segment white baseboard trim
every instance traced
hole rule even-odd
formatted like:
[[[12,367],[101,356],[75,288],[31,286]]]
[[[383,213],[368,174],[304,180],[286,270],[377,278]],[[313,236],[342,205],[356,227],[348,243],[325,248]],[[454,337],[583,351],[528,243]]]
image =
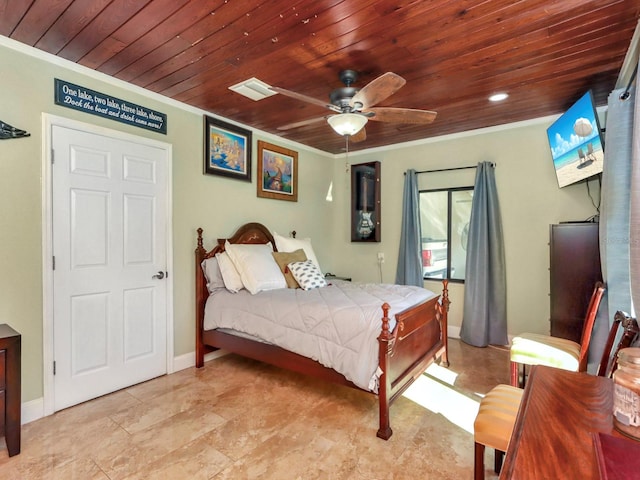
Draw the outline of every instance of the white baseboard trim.
[[[21,424],[23,425],[34,421],[44,417],[44,400],[41,396],[41,398],[35,399],[28,402],[22,403],[21,408]]]
[[[186,369],[195,365],[195,352],[191,352],[173,358],[173,369],[174,373],[182,370]]]
[[[195,352],[190,352],[174,358],[173,365],[173,369],[174,373],[178,371],[186,369],[195,366]],[[218,350],[214,352],[207,353],[204,358],[205,362],[218,358],[228,354],[229,352],[222,350]]]
[[[456,326],[448,326],[447,330],[448,338],[460,339],[460,327]]]
[[[21,424],[23,425],[34,421],[44,417],[44,400],[43,397],[22,403],[21,408]],[[191,352],[173,358],[173,373],[195,366],[195,352]],[[217,350],[217,351],[206,354],[204,358],[205,362],[227,355],[229,352],[222,350]]]
[[[222,350],[216,350],[218,351],[207,353],[209,354],[205,354],[204,359],[205,362],[219,358],[229,354],[231,352],[229,352]],[[195,361],[194,364],[195,366]]]
[[[448,331],[448,338],[460,339],[460,333],[461,327],[457,326],[448,326],[447,333]],[[517,335],[509,334],[506,336],[508,337],[509,345],[513,344],[512,343],[513,337]]]

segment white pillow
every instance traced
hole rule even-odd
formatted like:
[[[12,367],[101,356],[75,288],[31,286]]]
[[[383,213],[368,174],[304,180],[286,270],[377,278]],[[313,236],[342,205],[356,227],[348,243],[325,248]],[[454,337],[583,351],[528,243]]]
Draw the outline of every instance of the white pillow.
[[[292,252],[299,249],[303,249],[308,259],[313,261],[317,268],[320,269],[319,263],[312,247],[310,238],[299,239],[288,237],[284,237],[273,231],[273,236],[275,241],[277,250],[280,252]]]
[[[220,253],[217,253],[216,256],[221,273],[223,278],[224,284],[228,291],[235,293],[244,288],[241,278],[237,270],[227,252]]]
[[[225,244],[225,249],[235,266],[242,280],[243,285],[251,294],[255,294],[260,291],[287,288],[287,284],[284,276],[272,255],[273,250],[270,244],[231,244],[227,241]]]
[[[308,260],[300,262],[295,262],[288,264],[288,268],[302,289],[307,290],[326,286],[327,282],[321,272],[311,260]]]
[[[218,264],[218,259],[214,257],[204,259],[201,265],[204,274],[207,281],[207,288],[210,294],[217,289],[220,288],[225,288],[224,280]]]

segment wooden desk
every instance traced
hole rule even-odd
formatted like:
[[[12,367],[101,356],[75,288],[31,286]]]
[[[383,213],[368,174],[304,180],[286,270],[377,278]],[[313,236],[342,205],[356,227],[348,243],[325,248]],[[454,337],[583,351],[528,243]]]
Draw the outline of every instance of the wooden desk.
[[[613,380],[582,373],[575,373],[543,366],[534,366],[527,383],[500,479],[562,479],[599,480],[600,476],[591,432],[601,432],[621,436],[613,427],[612,410]]]

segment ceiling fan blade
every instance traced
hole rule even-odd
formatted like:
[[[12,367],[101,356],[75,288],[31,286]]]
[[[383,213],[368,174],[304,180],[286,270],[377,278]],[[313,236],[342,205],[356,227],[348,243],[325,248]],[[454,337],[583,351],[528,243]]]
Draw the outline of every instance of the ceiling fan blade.
[[[317,123],[321,121],[326,121],[326,116],[321,117],[317,117],[309,119],[291,123],[280,126],[276,128],[279,130],[288,130]]]
[[[330,103],[311,97],[291,91],[278,87],[270,87],[270,89],[280,94],[302,101],[323,107],[324,107],[336,112],[341,112],[340,108]]]
[[[367,84],[354,95],[350,102],[351,106],[358,109],[367,109],[372,106],[377,104],[390,96],[402,87],[407,82],[404,78],[392,72],[387,72]]]
[[[366,129],[367,128],[363,127],[358,132],[353,135],[349,136],[349,140],[355,143],[361,142],[366,140],[367,136],[366,133]]]
[[[408,124],[427,124],[433,122],[438,114],[433,111],[403,108],[383,107],[375,107],[362,112],[366,114],[369,120],[386,122],[390,122]],[[374,115],[369,116],[370,112]]]

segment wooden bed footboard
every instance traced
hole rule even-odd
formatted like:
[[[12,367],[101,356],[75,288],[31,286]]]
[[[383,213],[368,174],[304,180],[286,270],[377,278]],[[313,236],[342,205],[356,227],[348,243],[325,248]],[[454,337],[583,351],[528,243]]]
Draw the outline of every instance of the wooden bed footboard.
[[[389,416],[390,406],[428,366],[439,358],[442,366],[449,366],[447,351],[447,315],[449,307],[448,283],[445,279],[442,294],[397,314],[395,328],[391,332],[388,303],[382,306],[382,324],[379,340],[379,366],[383,373],[380,378],[378,395],[380,422],[377,436],[386,440],[392,435]],[[205,260],[224,250],[225,239],[218,239],[217,244],[210,252],[203,247],[203,230],[199,227],[195,253],[196,367],[201,368],[204,364],[204,356],[207,351],[221,349],[283,368],[342,385],[360,389],[340,374],[311,359],[290,352],[276,346],[258,342],[217,331],[204,331],[204,308],[209,294],[201,264]],[[258,223],[250,223],[243,226],[229,239],[230,243],[271,243],[275,252],[275,241],[267,228]]]
[[[429,365],[439,358],[442,366],[448,367],[447,315],[449,306],[448,289],[448,282],[444,279],[442,296],[433,298],[396,315],[396,324],[394,330],[390,332],[389,305],[383,304],[382,330],[379,338],[379,365],[382,372],[379,382],[379,415],[380,427],[376,435],[386,440],[392,435],[389,417],[389,407],[426,369]]]

